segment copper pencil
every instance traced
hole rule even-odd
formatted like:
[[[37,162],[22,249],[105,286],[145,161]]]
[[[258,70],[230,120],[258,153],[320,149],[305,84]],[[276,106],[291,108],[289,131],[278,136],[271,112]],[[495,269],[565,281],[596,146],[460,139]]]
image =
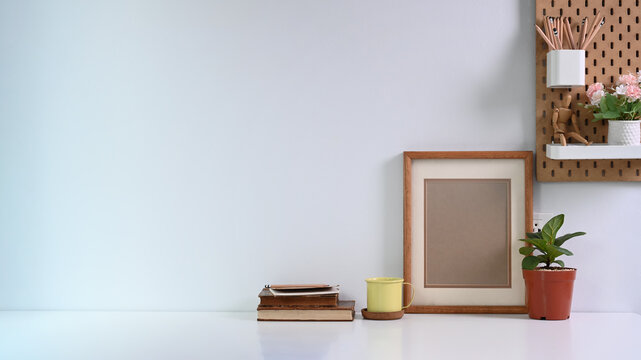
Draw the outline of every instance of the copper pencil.
[[[563,49],[563,39],[564,39],[563,35],[564,31],[563,19],[564,18],[561,17],[557,18],[557,27],[559,30],[560,48]]]
[[[550,49],[555,49],[554,45],[551,42],[544,33],[539,26],[535,24],[535,27],[537,31],[539,34],[547,44]]]
[[[584,18],[582,21],[581,29],[579,35],[578,44],[577,48],[582,48],[585,41],[586,22],[587,18],[588,17],[584,17]]]
[[[597,27],[601,18],[601,13],[602,12],[598,11],[593,21],[586,32],[586,39],[589,39]],[[588,41],[582,45],[586,46],[588,45]]]
[[[573,49],[575,49],[575,43],[574,38],[572,33],[572,29],[570,24],[568,18],[565,18],[566,31],[566,35],[568,40],[570,44],[570,48]]]
[[[583,45],[582,49],[585,50],[585,49],[589,43],[591,43],[594,38],[598,33],[600,29],[603,25],[605,22],[605,17],[603,17],[601,21],[597,27],[592,32],[585,44]]]

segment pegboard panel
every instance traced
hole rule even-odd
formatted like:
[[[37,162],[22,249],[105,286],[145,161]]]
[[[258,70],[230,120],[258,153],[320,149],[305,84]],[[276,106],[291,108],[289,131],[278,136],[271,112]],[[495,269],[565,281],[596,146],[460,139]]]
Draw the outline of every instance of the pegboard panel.
[[[569,18],[576,39],[582,18],[587,17],[591,21],[599,10],[607,20],[594,40],[586,49],[586,86],[569,89],[547,89],[546,84],[546,55],[548,51],[546,43],[540,36],[536,35],[536,174],[537,181],[641,181],[641,159],[621,160],[552,160],[545,156],[545,145],[552,142],[553,134],[551,119],[554,107],[569,93],[573,96],[572,108],[577,115],[582,135],[595,143],[607,143],[607,121],[592,122],[592,112],[579,106],[577,102],[588,103],[585,93],[588,85],[598,81],[608,86],[614,83],[620,74],[637,73],[641,66],[640,52],[641,48],[640,36],[641,32],[641,5],[639,0],[536,0],[536,23],[540,26],[546,16],[564,16]],[[573,140],[567,141],[571,143],[577,143]]]

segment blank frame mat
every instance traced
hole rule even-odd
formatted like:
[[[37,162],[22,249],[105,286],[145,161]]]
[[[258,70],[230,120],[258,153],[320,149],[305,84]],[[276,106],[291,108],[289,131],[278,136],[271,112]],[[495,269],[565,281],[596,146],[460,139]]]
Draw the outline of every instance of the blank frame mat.
[[[521,256],[518,252],[519,239],[525,234],[525,182],[524,163],[522,159],[417,159],[412,161],[411,175],[411,188],[416,190],[412,192],[411,205],[411,236],[412,242],[411,263],[412,283],[416,290],[415,303],[423,305],[455,305],[484,306],[491,305],[502,306],[525,305],[525,290],[520,261],[514,261]],[[511,286],[502,288],[479,287],[475,288],[441,288],[425,287],[425,232],[424,185],[425,179],[510,179],[510,198],[511,202],[510,215],[511,223],[510,234],[511,244],[510,248],[511,264],[510,268]],[[454,259],[452,266],[458,266],[462,260]]]

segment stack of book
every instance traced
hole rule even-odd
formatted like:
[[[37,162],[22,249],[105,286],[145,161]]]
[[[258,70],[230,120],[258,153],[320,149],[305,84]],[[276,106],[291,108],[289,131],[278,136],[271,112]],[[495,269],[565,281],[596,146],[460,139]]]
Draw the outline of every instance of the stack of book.
[[[311,284],[307,285],[277,285],[267,286],[259,293],[260,303],[258,307],[258,321],[353,321],[355,301],[351,300],[345,301],[339,300],[339,291],[337,287],[321,284]]]

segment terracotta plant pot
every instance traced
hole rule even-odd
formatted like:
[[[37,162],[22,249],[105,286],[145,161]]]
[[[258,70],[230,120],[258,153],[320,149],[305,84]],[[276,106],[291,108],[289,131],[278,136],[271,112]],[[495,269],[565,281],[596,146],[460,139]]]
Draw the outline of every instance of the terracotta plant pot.
[[[551,320],[563,320],[568,319],[570,315],[574,280],[576,276],[576,269],[569,268],[565,268],[561,270],[548,270],[544,269],[528,270],[523,269],[523,277],[525,278],[529,317],[534,319]]]

